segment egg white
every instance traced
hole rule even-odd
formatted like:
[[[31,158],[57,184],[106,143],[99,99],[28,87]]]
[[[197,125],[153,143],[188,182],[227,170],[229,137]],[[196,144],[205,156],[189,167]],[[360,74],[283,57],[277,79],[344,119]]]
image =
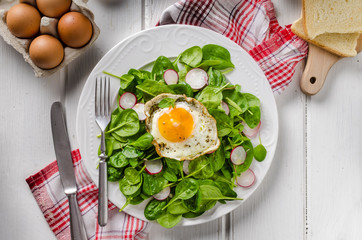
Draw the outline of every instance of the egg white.
[[[161,94],[145,104],[145,113],[147,117],[146,124],[147,129],[154,138],[153,142],[159,155],[161,156],[178,160],[192,160],[202,155],[216,150],[220,144],[217,133],[216,120],[210,115],[205,107],[195,99],[187,97],[183,95]],[[170,109],[166,108],[159,108],[158,103],[165,98],[172,98],[176,99],[175,108],[183,108],[191,114],[194,122],[193,130],[190,136],[186,139],[180,142],[172,142],[164,138],[158,128],[158,119]]]

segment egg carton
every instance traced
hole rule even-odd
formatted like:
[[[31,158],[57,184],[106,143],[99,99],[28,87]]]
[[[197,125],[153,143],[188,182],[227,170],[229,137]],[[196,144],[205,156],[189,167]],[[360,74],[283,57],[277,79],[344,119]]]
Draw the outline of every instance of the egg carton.
[[[34,72],[36,77],[45,77],[49,76],[58,71],[67,65],[87,50],[94,42],[100,34],[100,30],[96,24],[94,20],[94,15],[91,11],[87,6],[87,1],[77,0],[73,0],[71,6],[70,11],[74,11],[79,12],[85,15],[91,21],[93,29],[93,33],[92,37],[88,43],[84,46],[80,48],[72,48],[64,45],[64,58],[60,65],[54,68],[48,70],[37,67],[31,59],[28,50],[32,39],[22,39],[15,36],[10,32],[7,26],[6,21],[6,15],[10,7],[18,3],[18,1],[12,0],[0,0],[0,35],[3,37],[4,41],[10,45],[23,56],[24,60],[30,64]],[[59,19],[42,16],[40,26],[40,34],[48,34],[57,37],[57,24]],[[27,3],[31,5],[35,6],[35,0],[22,0],[21,2]]]

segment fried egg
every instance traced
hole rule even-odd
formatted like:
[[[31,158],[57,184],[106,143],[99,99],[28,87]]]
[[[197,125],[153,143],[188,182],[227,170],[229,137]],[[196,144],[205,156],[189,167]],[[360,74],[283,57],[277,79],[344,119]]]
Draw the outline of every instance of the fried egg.
[[[145,104],[146,125],[147,131],[154,137],[153,144],[155,145],[157,153],[161,156],[178,160],[192,160],[200,156],[214,151],[219,147],[220,143],[217,133],[216,120],[210,115],[205,107],[196,99],[187,97],[183,95],[161,94],[152,99]],[[159,103],[166,98],[170,98],[175,100],[173,106],[163,108],[159,107]]]

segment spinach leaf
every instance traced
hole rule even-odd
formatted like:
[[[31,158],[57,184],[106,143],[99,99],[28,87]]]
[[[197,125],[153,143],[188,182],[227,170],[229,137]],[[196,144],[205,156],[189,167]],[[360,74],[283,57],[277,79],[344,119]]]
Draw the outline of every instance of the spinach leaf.
[[[232,197],[230,198],[235,198],[237,197],[237,193],[230,187],[230,184],[222,181],[215,181],[214,184],[218,187],[221,192],[223,196]]]
[[[201,185],[200,188],[202,201],[208,201],[227,200],[243,200],[240,198],[224,196],[221,192],[219,188],[213,185]]]
[[[172,98],[165,98],[163,99],[159,102],[158,107],[163,108],[175,107],[175,103],[176,99]]]
[[[134,80],[134,76],[130,74],[125,74],[121,76],[120,79],[120,87],[123,89],[127,89],[133,81]]]
[[[182,215],[174,215],[170,213],[167,212],[162,215],[162,216],[157,219],[157,222],[162,226],[166,228],[171,228],[178,224],[181,221],[182,217]]]
[[[145,199],[143,198],[139,195],[138,195],[134,197],[132,197],[132,199],[128,202],[133,205],[137,205],[143,202]]]
[[[141,150],[145,150],[151,147],[152,146],[153,136],[149,133],[144,133],[143,135],[139,137],[136,141],[130,143],[129,145]]]
[[[189,212],[182,215],[184,218],[195,218],[200,216],[205,212],[201,212],[200,211],[196,212]]]
[[[147,95],[144,96],[146,100],[148,100],[162,93],[170,93],[174,94],[174,91],[171,89],[165,84],[164,83],[152,80],[146,80],[141,84],[136,86],[136,88],[143,92],[143,93]]]
[[[167,180],[160,174],[151,175],[147,173],[143,173],[144,184],[143,185],[143,192],[147,194],[148,195],[153,195],[161,191],[167,183]]]
[[[207,69],[210,68],[214,66],[220,65],[223,61],[221,60],[203,60],[197,67],[197,68],[201,68],[205,70],[205,71],[209,70]]]
[[[217,108],[222,105],[221,104],[223,96],[221,92],[220,90],[219,92],[219,87],[209,86],[207,86],[202,90],[200,94],[197,98],[208,110]]]
[[[116,152],[118,153],[114,154],[109,158],[108,163],[111,166],[115,168],[122,168],[128,165],[129,163],[128,159],[124,156],[122,152]]]
[[[136,167],[141,163],[138,161],[138,158],[130,158],[129,161],[130,166],[135,168]]]
[[[228,104],[230,111],[229,115],[232,118],[245,112],[249,107],[247,99],[244,96],[240,91],[240,87],[238,85],[236,88],[231,90],[227,90],[223,91],[223,93],[224,101]]]
[[[174,196],[168,203],[164,208],[164,209],[174,202],[179,199],[184,200],[188,199],[194,196],[197,192],[199,188],[197,181],[191,178],[185,178],[187,179],[183,179],[176,187],[175,190],[175,194]]]
[[[233,176],[233,170],[229,164],[224,164],[221,170],[221,171],[223,175],[226,179],[231,179]]]
[[[210,160],[204,155],[190,161],[189,165],[189,169],[190,173],[188,176],[193,176],[194,178],[203,179],[211,178],[214,173],[212,164],[210,164]]]
[[[251,106],[253,107],[249,107],[248,109],[242,116],[245,121],[250,128],[254,128],[259,124],[261,116],[260,107],[256,106]]]
[[[141,176],[135,168],[129,167],[124,170],[124,177],[125,181],[127,181],[130,185],[134,185],[140,182],[141,182]]]
[[[168,168],[172,170],[176,175],[181,174],[183,166],[183,162],[168,158],[165,158],[165,162],[166,162]]]
[[[140,127],[138,116],[138,114],[132,109],[126,109],[119,113],[120,115],[121,116],[117,117],[117,122],[114,123],[115,126],[111,129],[106,132],[107,133],[115,132],[118,136],[123,137],[127,137],[131,136],[135,134],[139,131]]]
[[[209,157],[211,164],[213,168],[213,171],[216,172],[220,170],[225,163],[225,155],[223,143],[221,142],[220,146],[216,151],[209,155]]]
[[[176,175],[172,170],[168,168],[168,169],[165,170],[163,174],[163,177],[170,182],[177,182],[178,179]]]
[[[233,129],[233,120],[227,115],[226,115],[224,111],[219,109],[210,109],[209,112],[215,119],[217,123],[217,126],[218,136],[221,137],[227,136]]]
[[[201,197],[201,193],[199,189],[196,194],[191,198],[189,199],[183,200],[184,205],[189,211],[196,212],[200,211]]]
[[[224,75],[218,70],[214,69],[211,67],[210,67],[207,73],[208,73],[209,79],[209,85],[213,86],[217,86],[220,87],[226,84],[226,79]]]
[[[163,79],[163,74],[165,70],[170,69],[174,69],[174,65],[172,63],[168,58],[164,56],[161,56],[157,58],[154,64],[151,72],[152,78],[156,80]]]
[[[128,71],[128,74],[133,75],[135,77],[137,84],[141,84],[144,80],[148,79],[152,79],[151,73],[147,71],[143,70],[131,69]]]
[[[122,154],[127,158],[135,158],[140,157],[143,153],[142,151],[138,150],[134,147],[127,145],[129,146],[127,146],[123,149]]]
[[[194,46],[190,48],[181,53],[179,60],[182,63],[190,66],[194,68],[195,67],[197,67],[201,62],[203,57],[202,53],[203,55],[202,49],[198,46]]]
[[[266,156],[267,152],[265,148],[262,144],[257,145],[254,149],[254,158],[258,161],[260,162],[264,160]]]
[[[260,100],[255,96],[249,93],[243,93],[243,95],[248,103],[248,107],[247,111],[245,111],[242,117],[250,128],[254,128],[259,124],[261,115],[260,108]]]
[[[193,91],[193,90],[189,84],[185,82],[181,81],[177,84],[174,84],[168,85],[169,88],[175,92],[175,94],[184,94],[188,97],[193,97],[194,92]]]
[[[144,214],[147,219],[150,220],[155,220],[159,218],[163,213],[163,207],[167,204],[166,200],[162,201],[159,201],[155,199],[153,199],[147,204],[144,210]]]
[[[178,200],[174,202],[167,207],[167,211],[170,213],[174,215],[178,215],[183,214],[189,212],[189,211],[184,205],[182,200]]]
[[[254,156],[254,152],[252,144],[250,141],[244,141],[242,145],[247,153],[246,158],[243,164],[239,165],[236,165],[235,167],[237,174],[238,175],[239,175],[243,172],[247,170],[250,166],[253,160]]]
[[[113,182],[115,182],[121,179],[122,175],[122,171],[119,169],[117,169],[111,166],[108,166],[107,169],[107,175],[108,181]]]
[[[127,197],[133,197],[139,195],[141,191],[142,182],[142,178],[141,180],[138,184],[134,185],[130,184],[126,178],[122,178],[119,182],[119,187],[121,192]]]
[[[234,68],[234,64],[231,61],[231,59],[229,51],[223,47],[218,45],[212,44],[207,44],[209,45],[205,45],[202,49],[203,56],[203,60],[219,60],[220,64],[214,66],[215,69],[219,69]]]

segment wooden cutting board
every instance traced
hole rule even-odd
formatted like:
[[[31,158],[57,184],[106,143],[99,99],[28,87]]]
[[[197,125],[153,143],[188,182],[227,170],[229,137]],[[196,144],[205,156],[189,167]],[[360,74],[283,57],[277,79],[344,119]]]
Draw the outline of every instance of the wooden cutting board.
[[[323,86],[327,76],[330,69],[336,62],[342,58],[314,45],[309,42],[309,49],[308,56],[304,72],[303,71],[302,77],[300,81],[300,87],[303,93],[307,95],[313,95],[319,92]],[[356,49],[357,53],[362,52],[362,33],[358,40]]]

